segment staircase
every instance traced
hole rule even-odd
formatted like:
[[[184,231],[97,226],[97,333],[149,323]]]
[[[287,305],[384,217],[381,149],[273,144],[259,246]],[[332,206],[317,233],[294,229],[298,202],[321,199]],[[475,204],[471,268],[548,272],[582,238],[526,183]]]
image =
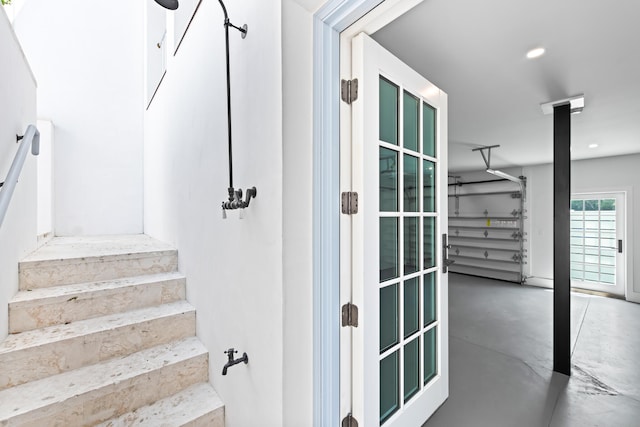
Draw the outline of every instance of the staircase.
[[[67,427],[74,426],[224,426],[224,406],[208,381],[208,352],[195,336],[195,309],[185,299],[185,277],[177,272],[177,250],[144,235],[70,238],[54,238],[19,264],[20,291],[9,304],[9,336],[0,346],[0,426]]]

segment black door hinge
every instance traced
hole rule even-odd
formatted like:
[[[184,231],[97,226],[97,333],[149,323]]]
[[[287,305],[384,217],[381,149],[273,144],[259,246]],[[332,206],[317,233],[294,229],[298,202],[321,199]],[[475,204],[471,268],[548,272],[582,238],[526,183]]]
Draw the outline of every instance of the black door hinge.
[[[341,192],[341,212],[348,215],[357,214],[358,212],[358,192]]]
[[[348,104],[352,104],[358,97],[358,79],[349,80],[341,79],[341,100]]]
[[[341,427],[358,427],[358,423],[356,419],[353,417],[351,413],[350,413],[342,420]]]
[[[358,307],[350,302],[342,305],[342,325],[343,327],[347,326],[358,327]]]

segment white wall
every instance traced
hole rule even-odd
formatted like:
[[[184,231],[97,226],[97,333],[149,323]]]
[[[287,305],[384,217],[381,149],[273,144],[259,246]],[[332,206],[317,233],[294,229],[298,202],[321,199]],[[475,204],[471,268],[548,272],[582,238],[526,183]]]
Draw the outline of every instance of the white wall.
[[[531,166],[523,168],[523,173],[527,178],[527,198],[525,202],[526,215],[525,228],[527,239],[525,246],[528,251],[527,265],[525,267],[525,273],[528,284],[549,287],[553,286],[553,220],[553,164]]]
[[[143,3],[138,1],[118,3],[115,7],[112,2],[79,0],[54,1],[46,0],[31,0],[25,3],[14,21],[14,26],[38,81],[38,116],[56,123],[55,170],[55,200],[54,227],[57,235],[142,233],[143,205],[143,92]]]
[[[636,242],[640,242],[640,174],[638,170],[640,163],[640,154],[587,160],[572,161],[571,192],[627,191],[627,249],[629,260],[627,267],[628,298],[640,303],[640,280],[633,267],[640,265],[640,249]],[[553,165],[540,165],[542,166],[524,167],[524,173],[528,179],[528,198],[530,222],[529,246],[529,275],[533,277],[528,282],[543,285],[553,278]]]
[[[187,275],[187,299],[197,308],[197,333],[210,352],[210,380],[226,405],[226,426],[283,426],[284,329],[283,240],[283,155],[281,1],[246,0],[242,2],[226,2],[232,24],[249,26],[248,36],[244,41],[234,29],[230,33],[234,151],[234,185],[241,188],[256,186],[258,194],[241,221],[237,212],[231,212],[226,220],[221,219],[221,202],[226,199],[228,183],[226,115],[226,96],[223,15],[218,2],[203,1],[176,56],[169,58],[166,75],[145,116],[145,159],[144,221],[146,233],[175,245],[179,249],[180,271]],[[230,346],[249,355],[249,364],[231,367],[226,377],[220,375],[227,356],[222,352]]]
[[[312,223],[313,215],[312,198],[313,146],[312,141],[313,63],[312,59],[313,33],[312,15],[293,0],[282,0],[283,110],[284,156],[283,218],[284,312],[284,426],[311,426],[313,422],[313,330]]]
[[[36,83],[4,11],[0,6],[0,92],[0,181],[4,181],[17,151],[16,134],[22,135],[29,124],[36,124]],[[8,301],[18,290],[18,261],[34,249],[36,245],[36,159],[29,153],[3,223],[0,227],[0,340],[7,336],[8,328]]]
[[[44,241],[52,237],[53,233],[54,180],[53,150],[54,142],[54,126],[52,122],[45,120],[37,120],[37,127],[40,133],[40,151],[37,160],[37,233],[39,240]]]

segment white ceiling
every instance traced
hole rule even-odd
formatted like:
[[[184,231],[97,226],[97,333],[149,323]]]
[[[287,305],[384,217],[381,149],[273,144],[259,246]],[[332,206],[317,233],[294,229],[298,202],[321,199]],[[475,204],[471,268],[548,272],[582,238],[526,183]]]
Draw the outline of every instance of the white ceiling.
[[[475,147],[500,144],[500,148],[492,150],[492,167],[500,168],[553,162],[553,117],[542,113],[539,104],[585,93],[585,108],[582,114],[572,116],[572,158],[579,159],[619,155],[640,152],[640,0],[546,0],[528,1],[506,0],[427,0],[372,36],[377,41],[446,92],[449,96],[449,166],[452,171],[475,170],[485,167],[480,154],[470,150]],[[545,56],[531,60],[525,58],[526,51],[539,46],[546,48]],[[598,148],[587,148],[592,143],[598,144]]]
[[[313,13],[317,10],[324,4],[328,1],[326,0],[294,0],[295,3],[297,3],[308,11],[312,13]]]

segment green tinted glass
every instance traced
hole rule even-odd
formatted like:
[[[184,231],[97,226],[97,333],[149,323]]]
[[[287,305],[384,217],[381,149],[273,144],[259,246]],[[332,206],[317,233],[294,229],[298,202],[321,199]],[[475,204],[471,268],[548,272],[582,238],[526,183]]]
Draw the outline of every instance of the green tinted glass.
[[[388,217],[382,217],[380,220],[380,243],[379,247],[380,253],[380,282],[398,277],[399,271],[399,258],[398,254],[399,250],[398,245],[398,218]]]
[[[423,103],[423,154],[433,157],[436,157],[436,151],[435,147],[436,137],[436,110],[428,104]]]
[[[404,282],[404,337],[406,338],[418,331],[419,327],[419,282],[418,278],[413,278]]]
[[[399,396],[400,392],[399,381],[399,351],[396,351],[383,359],[380,363],[380,424],[385,421],[399,409]]]
[[[404,185],[403,183],[404,190],[404,212],[417,212],[419,209],[418,203],[419,199],[419,186],[418,181],[419,177],[418,172],[418,158],[404,154]]]
[[[600,200],[600,210],[603,211],[615,211],[615,199],[604,199]]]
[[[404,220],[404,273],[407,274],[418,271],[419,267],[419,219],[416,217],[406,217]]]
[[[435,327],[424,333],[424,371],[423,380],[426,385],[432,378],[436,376],[437,372],[437,336],[436,329]]]
[[[398,342],[398,284],[394,284],[380,289],[380,351],[381,353],[394,345]]]
[[[423,323],[425,327],[430,324],[436,320],[436,289],[435,282],[436,278],[435,271],[424,275],[423,304]]]
[[[405,91],[403,95],[403,133],[404,147],[411,150],[416,151],[418,150],[419,117],[419,101],[417,98]]]
[[[598,200],[585,200],[585,211],[598,211],[599,209],[599,205]]]
[[[420,388],[419,347],[420,338],[419,337],[404,346],[404,401],[406,402],[419,391]]]
[[[379,84],[379,136],[380,140],[397,145],[398,141],[398,87],[382,77],[380,77]]]
[[[435,218],[431,217],[424,217],[424,228],[423,232],[424,240],[424,251],[423,255],[424,261],[424,270],[435,266],[435,242],[436,238],[435,227]]]
[[[393,212],[398,211],[398,154],[396,151],[381,147],[379,151],[379,205],[380,211]]]
[[[423,163],[423,212],[435,212],[435,187],[436,181],[435,177],[436,171],[436,164],[430,161],[424,160]]]

